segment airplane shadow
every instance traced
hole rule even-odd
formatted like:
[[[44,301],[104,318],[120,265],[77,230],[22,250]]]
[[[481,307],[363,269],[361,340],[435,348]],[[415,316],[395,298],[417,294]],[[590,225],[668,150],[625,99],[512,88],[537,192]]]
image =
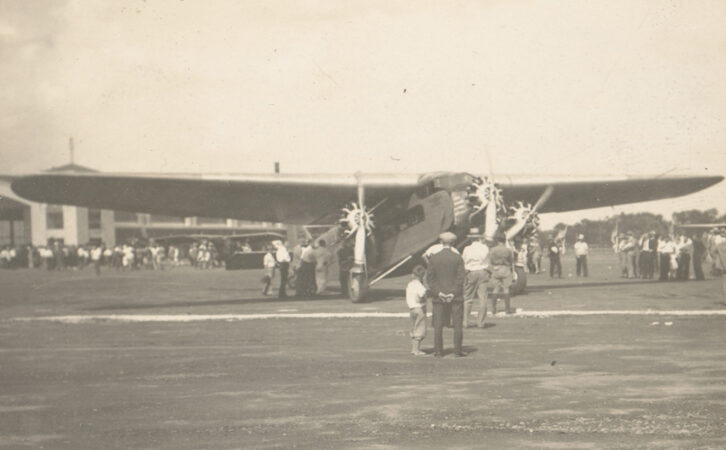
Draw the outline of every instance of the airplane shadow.
[[[475,347],[464,345],[462,347],[463,352],[469,354],[473,354],[479,350]],[[454,348],[445,348],[443,354],[444,356],[453,355],[454,353]],[[432,356],[434,352],[434,347],[421,350],[427,354]]]
[[[234,298],[217,300],[201,301],[187,301],[156,303],[130,304],[115,304],[99,306],[85,309],[91,311],[124,310],[140,310],[160,308],[170,308],[208,306],[241,305],[266,303],[270,304],[279,303],[290,303],[320,301],[327,301],[350,302],[350,300],[344,298],[339,294],[327,294],[329,295],[316,296],[308,298],[289,296],[285,298],[278,298],[273,296],[252,298]],[[404,298],[404,291],[395,289],[373,289],[368,292],[367,298],[359,304],[378,302]]]

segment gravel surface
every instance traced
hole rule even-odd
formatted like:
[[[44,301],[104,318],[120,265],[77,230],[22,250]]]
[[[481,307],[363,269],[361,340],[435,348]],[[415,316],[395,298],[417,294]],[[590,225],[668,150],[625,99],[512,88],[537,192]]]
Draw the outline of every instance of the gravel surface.
[[[91,270],[47,273],[39,270],[0,271],[0,447],[9,448],[526,448],[726,448],[726,317],[722,315],[604,315],[536,317],[520,315],[489,318],[490,328],[465,330],[466,358],[411,357],[406,317],[306,318],[272,318],[240,321],[196,320],[185,322],[120,322],[104,320],[77,323],[19,320],[62,315],[185,315],[380,312],[406,312],[401,292],[405,279],[386,280],[372,292],[371,301],[354,305],[334,294],[313,301],[261,297],[258,272],[197,271],[181,267],[163,272],[105,272],[97,279]],[[515,298],[513,304],[522,311],[726,311],[719,280],[661,283],[619,279],[614,255],[603,253],[591,257],[591,278],[552,280],[543,275],[531,275],[529,293]],[[432,351],[431,328],[422,348]],[[453,333],[444,331],[449,353]],[[565,273],[575,263],[565,260]]]

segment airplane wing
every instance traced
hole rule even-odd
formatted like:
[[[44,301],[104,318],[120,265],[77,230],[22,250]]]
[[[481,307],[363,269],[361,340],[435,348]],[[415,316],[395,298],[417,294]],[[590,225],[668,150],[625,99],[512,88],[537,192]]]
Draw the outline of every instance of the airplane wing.
[[[64,204],[114,210],[141,212],[185,217],[190,216],[214,217],[296,224],[310,224],[336,211],[356,198],[357,176],[324,174],[312,175],[174,175],[45,173],[17,178],[12,183],[12,190],[23,198],[43,203]],[[686,195],[720,182],[724,177],[658,177],[644,178],[608,177],[575,179],[570,176],[544,178],[528,177],[498,177],[497,182],[507,201],[525,201],[533,204],[550,185],[555,190],[540,212],[559,212],[654,200]],[[417,175],[363,174],[360,181],[365,185],[367,205],[373,205],[386,198],[390,200],[405,199],[430,177]]]
[[[542,177],[522,176],[518,177],[510,176],[496,182],[502,190],[505,201],[522,201],[534,204],[549,185],[553,187],[553,191],[549,199],[540,210],[541,213],[570,211],[671,198],[693,193],[713,185],[723,180],[723,176],[700,177],[696,176],[646,177],[639,178],[631,177],[584,178],[566,177]]]
[[[219,175],[99,174],[46,173],[18,178],[11,185],[14,192],[24,198],[43,203],[76,205],[94,208],[159,214],[182,217],[196,216],[225,218],[294,224],[309,224],[338,210],[356,197],[358,179],[353,175]],[[400,196],[407,197],[418,185],[418,175],[378,175],[361,175],[361,181],[366,185],[366,198],[370,205],[383,199]]]

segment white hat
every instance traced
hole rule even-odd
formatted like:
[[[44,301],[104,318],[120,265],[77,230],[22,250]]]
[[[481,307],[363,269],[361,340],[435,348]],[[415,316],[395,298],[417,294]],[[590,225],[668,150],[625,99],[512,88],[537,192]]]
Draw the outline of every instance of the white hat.
[[[439,239],[444,243],[453,243],[455,242],[457,238],[455,234],[451,232],[444,232],[439,235]]]
[[[475,228],[470,228],[469,232],[468,237],[481,237],[482,235],[482,234],[479,228],[473,227]]]
[[[579,234],[577,238],[579,240],[584,240],[584,234]]]

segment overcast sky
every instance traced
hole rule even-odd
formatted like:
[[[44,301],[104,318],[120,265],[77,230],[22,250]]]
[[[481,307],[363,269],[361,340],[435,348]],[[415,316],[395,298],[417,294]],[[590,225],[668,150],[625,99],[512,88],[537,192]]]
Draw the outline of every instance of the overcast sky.
[[[76,162],[104,171],[183,172],[269,172],[278,160],[284,172],[420,172],[448,170],[488,173],[484,148],[491,152],[495,173],[580,174],[726,174],[726,1],[456,1],[452,2],[230,1],[0,1],[0,173],[26,173],[68,162],[68,138],[76,138]],[[667,215],[677,209],[716,207],[726,213],[726,187],[719,186],[685,199],[568,215],[566,220],[645,209]]]

